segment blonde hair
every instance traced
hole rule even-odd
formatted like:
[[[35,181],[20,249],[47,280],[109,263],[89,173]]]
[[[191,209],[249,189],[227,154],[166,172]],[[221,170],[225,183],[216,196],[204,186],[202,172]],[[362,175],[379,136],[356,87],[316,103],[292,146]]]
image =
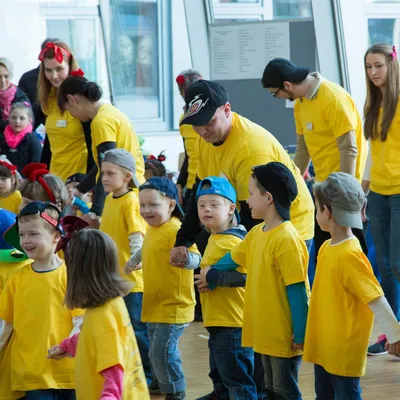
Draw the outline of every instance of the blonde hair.
[[[53,233],[58,230],[57,229],[56,227],[48,222],[38,214],[33,214],[29,215],[23,215],[18,217],[18,223],[23,222],[21,223],[37,220],[42,220],[46,222],[45,225],[45,229],[52,233]],[[53,207],[46,207],[43,212],[47,214],[52,218],[57,221],[60,219],[60,213]]]

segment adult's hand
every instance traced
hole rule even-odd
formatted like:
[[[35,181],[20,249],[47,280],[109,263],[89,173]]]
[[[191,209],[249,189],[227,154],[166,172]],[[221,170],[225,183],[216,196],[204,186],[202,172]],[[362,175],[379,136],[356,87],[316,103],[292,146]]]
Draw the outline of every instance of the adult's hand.
[[[179,204],[180,203],[182,206],[183,202],[183,195],[182,197],[183,188],[181,184],[176,184],[177,189],[178,193]]]

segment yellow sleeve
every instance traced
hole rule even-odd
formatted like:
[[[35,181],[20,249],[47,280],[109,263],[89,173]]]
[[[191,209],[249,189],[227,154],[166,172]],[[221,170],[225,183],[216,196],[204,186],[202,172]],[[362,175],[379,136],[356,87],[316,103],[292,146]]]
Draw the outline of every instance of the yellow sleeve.
[[[248,185],[249,179],[252,173],[252,168],[259,165],[266,164],[273,161],[276,161],[276,158],[271,155],[265,154],[257,154],[245,157],[236,168],[237,173],[236,176],[236,189],[238,201],[245,201],[249,198]]]
[[[96,147],[102,143],[107,142],[117,142],[116,134],[116,130],[114,125],[111,119],[107,118],[100,118],[93,121],[91,125],[93,142]]]
[[[344,96],[340,93],[336,93],[336,95],[332,97],[330,101],[324,103],[322,109],[323,110],[325,119],[329,128],[336,138],[337,138],[350,131],[357,131],[357,120],[358,122],[357,113],[355,107],[347,96]]]
[[[231,249],[231,257],[234,262],[240,266],[238,269],[242,267],[246,268],[246,251],[248,234],[244,239],[244,240]]]
[[[304,256],[300,249],[296,247],[292,247],[281,254],[276,258],[276,265],[282,276],[285,286],[288,286],[297,283],[305,281],[307,266],[308,258]]]
[[[85,312],[83,309],[78,308],[76,309],[72,309],[71,312],[71,317],[73,318],[79,316],[83,316]]]
[[[197,172],[196,174],[199,179],[203,179],[207,177],[207,175],[203,165],[202,166],[202,161],[200,155],[200,150],[201,140],[197,140],[195,148],[195,152],[197,161]]]
[[[366,256],[361,252],[353,252],[346,254],[340,264],[340,270],[342,283],[345,287],[365,304],[366,304],[384,295],[383,291],[373,272],[372,268]]]
[[[137,232],[142,233],[144,236],[146,232],[146,224],[140,214],[140,208],[139,201],[135,198],[127,204],[124,210],[124,220],[126,221],[128,232],[128,234],[136,233]]]
[[[102,371],[115,365],[119,365],[124,366],[124,345],[120,336],[118,330],[114,329],[95,337],[96,350],[96,372],[100,373]]]
[[[14,300],[16,288],[17,274],[13,274],[7,281],[1,293],[0,298],[0,318],[9,323],[13,325],[14,311]]]
[[[299,100],[297,100],[295,101],[294,110],[294,116],[296,131],[297,134],[302,135],[304,134],[303,127],[299,110]]]

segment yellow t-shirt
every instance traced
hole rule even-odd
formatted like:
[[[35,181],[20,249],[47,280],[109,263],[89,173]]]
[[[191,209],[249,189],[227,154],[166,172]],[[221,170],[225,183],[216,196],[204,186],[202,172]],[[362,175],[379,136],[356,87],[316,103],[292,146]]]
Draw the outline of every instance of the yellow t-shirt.
[[[143,292],[143,275],[142,270],[133,271],[129,276],[124,271],[124,267],[130,257],[129,234],[139,232],[145,235],[147,227],[146,223],[141,216],[138,196],[135,191],[130,191],[119,198],[114,198],[112,193],[107,195],[105,202],[99,229],[110,236],[115,242],[117,249],[121,276],[134,284],[130,292]]]
[[[140,184],[145,183],[144,174],[145,169],[143,156],[140,147],[140,143],[131,123],[127,116],[111,104],[103,104],[99,109],[97,114],[91,123],[92,145],[92,150],[95,161],[98,165],[97,148],[101,143],[108,142],[115,142],[117,148],[123,148],[132,154],[136,162],[136,175]]]
[[[231,251],[232,259],[239,265],[247,267],[247,276],[243,322],[242,347],[252,347],[257,353],[278,357],[289,358],[301,354],[301,351],[292,352],[292,336],[293,332],[291,314],[287,294],[287,286],[304,281],[309,292],[309,286],[307,274],[308,260],[308,252],[304,241],[291,223],[287,221],[267,232],[263,231],[264,223],[255,226],[247,235],[244,240]]]
[[[313,163],[316,176],[316,181],[321,182],[327,179],[330,173],[340,171],[340,155],[337,143],[338,138],[350,131],[355,131],[356,141],[358,152],[355,177],[361,181],[365,165],[367,154],[367,146],[363,134],[362,122],[356,106],[351,96],[340,86],[333,82],[323,80],[319,89],[315,97],[311,99],[304,98],[296,100],[294,108],[294,115],[297,134],[304,135],[305,142]]]
[[[204,327],[242,327],[244,299],[245,292],[244,288],[217,287],[209,292],[205,292],[200,294],[203,315]],[[201,262],[201,269],[214,264],[233,248],[243,240],[233,235],[225,234],[211,234]],[[246,270],[243,266],[236,269],[242,273],[246,273]]]
[[[22,268],[28,264],[32,264],[32,260],[28,260],[12,262],[13,263],[4,262],[0,262],[0,295],[7,281],[14,273]]]
[[[248,197],[248,182],[252,172],[252,167],[271,162],[280,162],[287,166],[293,174],[296,180],[298,188],[298,195],[291,208],[291,221],[305,241],[314,237],[314,205],[310,193],[300,172],[288,154],[273,135],[260,126],[233,112],[232,129],[226,141],[218,147],[201,139],[197,141],[196,151],[198,159],[197,176],[201,179],[211,176],[219,176],[227,178],[236,190],[239,201],[246,201]]]
[[[8,280],[0,296],[0,318],[13,325],[15,338],[11,350],[11,381],[13,390],[25,391],[41,389],[71,389],[75,388],[74,375],[74,364],[73,359],[68,358],[58,361],[47,359],[47,352],[50,347],[60,343],[64,339],[69,336],[73,328],[72,318],[83,314],[83,310],[68,310],[64,304],[67,278],[65,263],[55,270],[43,273],[36,273],[29,264],[13,274]]]
[[[372,157],[370,189],[374,192],[384,195],[392,195],[400,193],[400,160],[399,156],[400,152],[400,138],[398,133],[400,128],[400,102],[397,107],[396,112],[388,133],[386,140],[382,142],[380,139],[371,140],[371,155]],[[382,109],[380,109],[378,124],[379,128],[382,120]]]
[[[88,152],[81,120],[73,117],[68,111],[61,113],[57,103],[55,92],[54,91],[49,99],[49,104],[48,109],[44,111],[47,114],[45,126],[46,130],[46,134],[49,140],[52,155],[50,165],[50,172],[59,177],[65,182],[68,177],[76,173],[86,173]]]
[[[149,393],[135,336],[123,298],[119,297],[111,300],[101,306],[86,310],[84,321],[78,341],[75,366],[76,388],[77,400],[96,400],[100,399],[105,380],[100,372],[115,365],[120,364],[124,370],[124,382],[121,400],[144,399],[150,399]]]
[[[180,133],[184,140],[185,150],[188,156],[188,169],[187,167],[188,176],[186,186],[187,189],[192,189],[196,179],[197,165],[197,157],[195,149],[196,149],[196,143],[200,136],[196,133],[191,125],[183,125],[179,127]],[[184,115],[183,113],[179,122],[183,119]]]
[[[169,323],[174,324],[191,322],[194,317],[195,294],[194,293],[194,271],[172,266],[169,261],[170,259],[170,251],[174,246],[177,233],[182,223],[176,218],[173,218],[159,227],[149,226],[143,244],[142,253],[142,257],[144,284],[145,289],[143,295],[142,322],[159,323]],[[195,245],[187,250],[198,253]]]
[[[22,202],[22,197],[20,191],[17,190],[7,197],[0,197],[0,208],[2,208],[14,213],[14,214],[18,214],[20,210],[20,206]]]
[[[373,313],[368,306],[368,303],[384,295],[383,291],[375,277],[372,268],[359,243],[358,239],[354,238],[333,246],[330,240],[326,241],[319,251],[315,279],[313,285],[307,324],[304,353],[304,360],[323,366],[326,371],[339,376],[358,377],[364,375],[367,361],[367,348],[373,325]]]

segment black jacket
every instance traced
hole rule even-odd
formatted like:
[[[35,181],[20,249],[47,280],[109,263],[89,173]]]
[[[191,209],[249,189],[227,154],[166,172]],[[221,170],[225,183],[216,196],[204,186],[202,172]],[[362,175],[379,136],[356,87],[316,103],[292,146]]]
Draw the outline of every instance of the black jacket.
[[[18,87],[14,98],[12,102],[10,103],[13,104],[19,102],[23,102],[25,101],[30,103],[29,99],[25,93]],[[0,108],[0,136],[2,137],[6,126],[8,125],[8,120],[3,120],[3,110],[4,109]]]
[[[19,172],[21,173],[22,169],[29,163],[34,162],[40,162],[42,149],[42,146],[37,136],[33,133],[26,135],[22,141],[16,149],[10,149],[3,138],[0,141],[0,153],[6,155],[7,159],[14,165],[17,166]]]
[[[41,107],[37,99],[37,83],[39,75],[39,67],[31,70],[23,74],[19,82],[18,87],[22,89],[26,94],[31,102],[34,115],[34,120],[33,127],[34,131],[40,124],[45,124],[45,116],[42,111]]]

